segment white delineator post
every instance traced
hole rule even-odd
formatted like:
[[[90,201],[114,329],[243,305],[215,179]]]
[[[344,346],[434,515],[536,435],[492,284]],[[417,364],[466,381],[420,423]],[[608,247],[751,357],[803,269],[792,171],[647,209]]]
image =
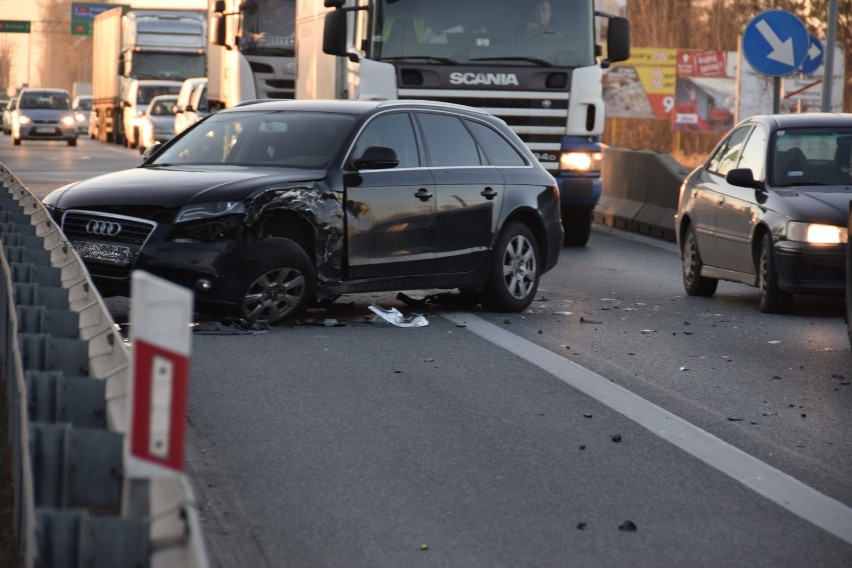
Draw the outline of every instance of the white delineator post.
[[[182,472],[184,467],[185,434],[188,396],[189,363],[191,344],[191,331],[189,326],[192,314],[193,295],[190,290],[142,271],[133,271],[132,278],[130,321],[130,334],[132,354],[132,384],[130,400],[130,425],[127,440],[127,472],[130,477],[145,477]]]

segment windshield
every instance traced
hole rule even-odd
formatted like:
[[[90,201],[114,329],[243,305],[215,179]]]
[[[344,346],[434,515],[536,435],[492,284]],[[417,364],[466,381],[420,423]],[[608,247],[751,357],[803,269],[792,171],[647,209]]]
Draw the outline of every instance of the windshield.
[[[810,129],[790,129],[777,131],[772,154],[773,164],[773,186],[799,186],[844,185],[852,183],[850,172],[852,162],[852,128],[814,128]]]
[[[189,131],[161,154],[149,165],[170,165],[177,164],[212,165],[275,166],[292,168],[325,169],[332,158],[337,152],[356,119],[354,115],[313,112],[270,111],[248,111],[215,114]]]
[[[155,96],[164,95],[178,94],[181,85],[140,85],[138,89],[137,97],[136,101],[138,105],[148,105]]]
[[[368,27],[367,56],[376,60],[471,64],[494,65],[587,66],[595,64],[593,0],[489,0],[486,7],[479,3],[450,0],[377,0]]]
[[[132,74],[135,78],[142,79],[184,80],[191,77],[206,76],[205,54],[181,54],[159,53],[147,53],[141,52],[133,54],[132,65]]]
[[[38,109],[61,110],[71,110],[71,99],[69,95],[64,93],[46,92],[28,92],[23,95],[20,101],[19,109]]]
[[[252,0],[241,4],[241,28],[239,36],[239,47],[241,51],[285,55],[295,55],[295,0]]]

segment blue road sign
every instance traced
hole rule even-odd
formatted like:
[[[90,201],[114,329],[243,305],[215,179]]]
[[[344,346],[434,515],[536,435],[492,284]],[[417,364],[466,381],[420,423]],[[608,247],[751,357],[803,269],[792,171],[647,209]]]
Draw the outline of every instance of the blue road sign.
[[[757,72],[767,76],[778,77],[792,73],[806,60],[810,43],[810,37],[803,23],[792,13],[781,10],[768,10],[759,14],[749,22],[743,34],[742,43],[743,55],[748,62]]]
[[[814,36],[810,36],[810,42],[806,58],[799,68],[799,72],[806,75],[815,73],[822,63],[824,58],[824,49],[821,41]]]

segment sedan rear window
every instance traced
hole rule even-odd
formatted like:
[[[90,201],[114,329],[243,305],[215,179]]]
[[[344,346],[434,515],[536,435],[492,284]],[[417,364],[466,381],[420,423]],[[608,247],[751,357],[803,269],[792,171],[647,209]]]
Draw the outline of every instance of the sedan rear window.
[[[190,131],[159,155],[150,165],[178,164],[231,165],[251,166],[255,165],[313,169],[325,169],[350,131],[356,119],[354,115],[316,112],[304,112],[249,111],[223,113],[214,115]]]

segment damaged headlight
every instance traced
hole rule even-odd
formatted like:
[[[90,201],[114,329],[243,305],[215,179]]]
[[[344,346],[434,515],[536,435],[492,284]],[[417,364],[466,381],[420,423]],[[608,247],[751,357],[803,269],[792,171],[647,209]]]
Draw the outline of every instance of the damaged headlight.
[[[199,220],[226,215],[243,214],[247,211],[243,202],[230,201],[225,202],[207,203],[189,205],[182,208],[178,213],[174,222],[179,223]]]
[[[821,224],[798,222],[788,222],[787,227],[787,238],[792,241],[805,242],[812,244],[837,244],[846,243],[848,238],[848,228],[836,226]]]

